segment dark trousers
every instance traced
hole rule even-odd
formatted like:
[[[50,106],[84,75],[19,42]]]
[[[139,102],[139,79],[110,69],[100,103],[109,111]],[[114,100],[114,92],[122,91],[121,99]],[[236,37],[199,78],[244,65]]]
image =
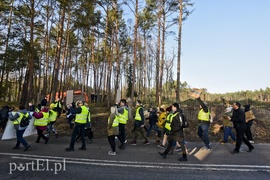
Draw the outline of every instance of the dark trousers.
[[[137,140],[139,136],[140,133],[143,138],[147,141],[148,141],[148,140],[144,132],[144,128],[138,127],[135,126],[134,130],[135,134],[134,141],[138,141]]]
[[[25,129],[23,130],[16,130],[16,134],[17,140],[16,147],[19,147],[20,145],[21,142],[26,148],[28,144],[26,141],[23,137],[23,135],[25,131]]]
[[[110,145],[113,152],[115,152],[116,147],[115,136],[116,135],[111,135],[113,136],[108,136],[108,140]]]
[[[44,130],[37,129],[38,136],[36,142],[39,142],[41,138],[45,140],[46,141],[48,139],[43,133]]]
[[[168,145],[165,151],[164,152],[165,155],[169,155],[168,154],[173,146],[175,146],[175,141],[174,141],[169,138]],[[185,141],[183,140],[180,142],[179,143],[182,150],[183,157],[186,157],[186,150]]]
[[[85,128],[86,124],[83,124],[75,123],[75,127],[74,128],[71,136],[71,140],[69,148],[72,149],[74,149],[74,146],[76,139],[77,134],[80,133],[82,144],[81,148],[86,148],[85,139]]]
[[[253,123],[253,121],[250,121],[246,123],[246,127],[245,134],[248,140],[253,141],[252,132],[251,131],[251,127]]]
[[[122,144],[126,139],[125,126],[125,124],[123,124],[119,123],[119,135],[117,137]]]
[[[252,149],[253,147],[249,141],[248,141],[246,137],[245,139],[244,132],[245,134],[245,129],[240,128],[236,128],[236,137],[237,135],[236,140],[236,144],[235,151],[238,151],[238,153],[242,143],[242,141],[250,148],[248,149]]]

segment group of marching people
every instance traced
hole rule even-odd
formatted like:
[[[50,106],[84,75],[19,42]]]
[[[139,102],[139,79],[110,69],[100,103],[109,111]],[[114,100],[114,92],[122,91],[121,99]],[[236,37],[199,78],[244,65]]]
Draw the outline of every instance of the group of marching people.
[[[36,140],[35,143],[40,143],[41,137],[45,142],[45,144],[47,144],[49,140],[50,134],[52,131],[56,138],[59,137],[55,128],[54,124],[59,116],[60,116],[62,109],[62,105],[60,101],[60,99],[59,99],[53,103],[51,103],[49,108],[45,105],[43,101],[42,100],[43,106],[40,104],[36,108],[30,101],[29,106],[26,110],[25,106],[21,105],[19,106],[19,110],[18,112],[14,114],[10,111],[8,114],[9,119],[13,122],[16,133],[17,140],[16,145],[12,148],[15,149],[20,149],[20,145],[21,143],[24,147],[24,151],[27,151],[30,147],[29,143],[23,138],[23,135],[28,126],[30,122],[30,119],[35,118],[34,122],[34,126],[35,126],[37,131],[37,135],[38,135]],[[44,130],[47,130],[47,132],[44,136]],[[45,97],[44,100],[46,99]]]

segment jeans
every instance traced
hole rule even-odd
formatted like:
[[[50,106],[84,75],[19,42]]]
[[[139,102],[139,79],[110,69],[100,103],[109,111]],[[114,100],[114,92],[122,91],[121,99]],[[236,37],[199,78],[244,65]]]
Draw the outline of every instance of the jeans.
[[[210,123],[200,123],[198,129],[198,136],[201,138],[205,145],[205,147],[210,148],[210,144],[209,146],[210,143],[208,135],[208,131],[209,129]]]
[[[23,130],[16,130],[17,141],[16,146],[17,147],[21,146],[20,145],[21,142],[26,148],[28,144],[26,141],[23,137],[23,135],[25,131],[25,129]]]
[[[85,141],[85,128],[86,124],[82,124],[76,123],[71,136],[71,140],[69,148],[72,149],[74,149],[74,146],[76,139],[77,134],[80,132],[82,144],[81,148],[86,148]]]
[[[223,142],[226,143],[228,142],[228,137],[230,136],[234,142],[235,140],[236,142],[236,137],[235,136],[232,132],[232,127],[225,126],[224,129],[224,137]]]
[[[47,132],[49,136],[50,134],[51,130],[54,134],[57,134],[57,132],[55,128],[54,123],[57,121],[52,121],[54,122],[50,122],[47,127]]]
[[[150,124],[150,128],[149,126],[147,133],[147,137],[149,137],[152,129],[153,128],[155,132],[156,130],[157,134],[159,131],[156,124]]]

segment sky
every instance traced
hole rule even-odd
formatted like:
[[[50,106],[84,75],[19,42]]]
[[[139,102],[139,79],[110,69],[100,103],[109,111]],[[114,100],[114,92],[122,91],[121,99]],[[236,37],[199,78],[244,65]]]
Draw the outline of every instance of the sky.
[[[185,81],[193,88],[206,88],[209,93],[224,93],[250,90],[253,91],[263,89],[270,86],[270,0],[192,0],[194,12],[189,17],[183,24],[182,37],[181,72],[181,82]],[[176,40],[174,45],[177,46]]]

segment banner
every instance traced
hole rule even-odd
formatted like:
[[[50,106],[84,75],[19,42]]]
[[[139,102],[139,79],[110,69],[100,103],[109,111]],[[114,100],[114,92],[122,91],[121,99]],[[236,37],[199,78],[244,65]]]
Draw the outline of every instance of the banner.
[[[15,130],[13,121],[12,121],[9,119],[7,123],[6,127],[1,140],[13,139],[16,138],[16,130]],[[31,119],[29,124],[23,135],[23,137],[25,137],[35,134],[37,134],[36,127],[34,125],[34,120],[35,120],[33,116],[32,115],[32,119]],[[12,112],[13,115],[18,112]],[[30,112],[31,115],[34,113]]]

